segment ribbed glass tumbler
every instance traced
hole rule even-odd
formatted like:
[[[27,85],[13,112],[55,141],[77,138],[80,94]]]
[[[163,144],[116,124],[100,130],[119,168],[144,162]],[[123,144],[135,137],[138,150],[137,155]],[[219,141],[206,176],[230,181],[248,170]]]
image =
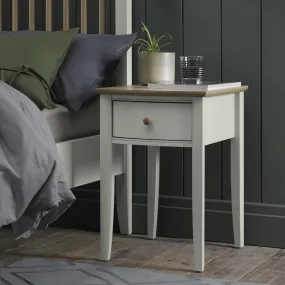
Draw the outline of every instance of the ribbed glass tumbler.
[[[182,56],[180,57],[181,75],[182,83],[185,84],[201,84],[203,79],[204,60],[204,56]]]

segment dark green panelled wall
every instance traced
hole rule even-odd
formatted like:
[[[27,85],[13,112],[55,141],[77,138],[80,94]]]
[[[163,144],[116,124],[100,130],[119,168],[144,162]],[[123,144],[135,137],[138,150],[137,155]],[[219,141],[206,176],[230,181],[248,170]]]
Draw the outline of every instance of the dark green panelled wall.
[[[175,38],[169,49],[177,53],[176,78],[180,78],[179,55],[205,55],[205,79],[213,81],[240,81],[250,86],[245,98],[245,239],[247,244],[281,247],[285,247],[285,127],[285,89],[284,85],[285,47],[285,0],[133,0],[133,28],[141,37],[140,21],[145,22],[153,33],[160,34],[168,32]],[[158,234],[164,236],[192,238],[191,193],[191,149],[161,148],[161,180]],[[233,238],[232,231],[230,193],[230,178],[229,141],[206,147],[206,239],[212,241],[231,242]],[[99,230],[99,183],[73,189],[78,199],[71,209],[58,221],[58,225],[83,228],[93,230]],[[146,233],[146,186],[147,182],[146,171],[146,147],[134,147],[133,160],[134,221],[133,226],[136,233]],[[88,0],[88,33],[98,33],[98,0]],[[114,0],[106,0],[106,33],[114,32]],[[54,0],[54,8],[53,29],[62,29],[62,0]],[[71,0],[70,22],[72,27],[80,24],[80,0]],[[38,29],[44,29],[44,0],[36,0],[36,25]],[[21,15],[19,20],[21,29],[28,28],[27,9],[29,0],[19,0]],[[4,0],[4,29],[10,29],[11,9],[10,0]],[[135,49],[133,62],[134,82],[137,83],[137,58]],[[119,230],[116,223],[115,230]]]

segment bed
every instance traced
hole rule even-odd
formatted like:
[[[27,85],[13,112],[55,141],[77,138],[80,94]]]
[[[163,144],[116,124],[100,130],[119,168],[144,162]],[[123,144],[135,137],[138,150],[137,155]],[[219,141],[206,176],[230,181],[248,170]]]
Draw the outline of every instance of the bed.
[[[76,112],[71,112],[65,107],[59,104],[54,110],[43,109],[42,112],[52,132],[58,152],[62,161],[65,174],[65,178],[67,183],[70,188],[76,187],[101,180],[100,179],[100,114],[99,101],[98,99],[91,102]],[[132,155],[132,150],[131,146],[124,146],[116,145],[113,154],[113,171],[114,175],[118,176],[116,180],[117,185],[118,205],[118,213],[121,233],[126,234],[130,234],[132,230],[130,221],[131,209],[126,207],[127,202],[130,198],[130,191],[131,177],[126,177],[126,168],[131,167]],[[132,0],[115,0],[115,31],[116,35],[125,34],[131,34],[132,18]],[[122,59],[116,71],[115,80],[115,85],[128,85],[132,83],[132,74],[131,47]],[[11,0],[12,4],[12,11],[11,24],[13,32],[18,30],[18,20],[21,12],[19,8],[19,0]],[[52,6],[55,1],[49,0],[45,0],[45,21],[46,31],[52,31]],[[87,20],[88,0],[81,0],[81,33],[87,34]],[[99,33],[104,35],[104,28],[105,0],[96,0],[99,4],[99,11],[94,11],[94,13],[98,12],[99,17]],[[59,0],[63,2],[63,30],[69,30],[69,17],[70,5],[69,0]],[[35,0],[29,0],[29,30],[35,30]],[[2,10],[2,1],[0,0],[0,10]],[[2,28],[2,19],[0,22],[0,31]]]
[[[99,99],[75,114],[68,114],[62,105],[57,111],[44,111],[56,136],[58,149],[64,163],[68,182],[71,187],[76,187],[100,180],[99,173],[99,159],[100,153],[99,138],[99,120],[100,116],[99,109]],[[115,14],[116,20],[116,34],[131,34],[131,0],[117,0],[115,4],[116,6]],[[126,85],[131,84],[132,76],[131,50],[129,50],[127,56],[123,59],[118,68],[115,80],[116,85]],[[93,119],[94,125],[86,128],[84,132],[76,134],[60,134],[57,132],[58,128],[62,128],[54,118],[55,116],[59,116],[66,125],[76,124],[80,121],[84,122],[88,117]],[[114,164],[114,174],[117,175],[124,173],[124,154],[128,152],[119,146],[115,151]],[[81,0],[81,28],[83,33],[87,33],[87,0]],[[105,4],[105,0],[99,0],[99,32],[104,34],[104,24]],[[67,30],[69,27],[68,22],[69,0],[64,0],[63,19],[63,25]],[[51,29],[51,9],[52,1],[48,0],[46,2],[47,7],[46,24],[47,29]],[[59,141],[62,136],[63,140]]]

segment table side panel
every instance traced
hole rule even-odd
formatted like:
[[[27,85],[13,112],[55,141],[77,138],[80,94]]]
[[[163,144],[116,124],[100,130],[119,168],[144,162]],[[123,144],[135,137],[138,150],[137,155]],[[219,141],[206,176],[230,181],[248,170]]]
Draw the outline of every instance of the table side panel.
[[[229,95],[213,97],[208,97],[203,99],[204,103],[203,109],[204,117],[204,134],[205,144],[207,145],[222,141],[233,138],[235,135],[235,94],[231,94]]]

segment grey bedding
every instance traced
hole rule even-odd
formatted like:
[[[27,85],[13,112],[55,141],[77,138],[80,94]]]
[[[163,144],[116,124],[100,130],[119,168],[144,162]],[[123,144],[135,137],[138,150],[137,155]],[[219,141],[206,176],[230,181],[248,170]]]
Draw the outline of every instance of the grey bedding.
[[[45,109],[42,111],[44,116],[46,119],[53,134],[54,138],[57,143],[69,140],[79,139],[85,137],[97,135],[100,133],[100,103],[99,99],[97,99],[82,108],[76,112],[69,111],[65,106],[58,105],[56,109],[51,110]]]
[[[67,186],[64,179],[64,174],[54,140],[53,136],[47,123],[43,115],[33,102],[20,92],[1,81],[0,82],[0,228],[5,225],[11,224],[16,237],[28,237],[34,233],[36,229],[43,229],[58,218],[73,202],[75,199],[71,191]]]

